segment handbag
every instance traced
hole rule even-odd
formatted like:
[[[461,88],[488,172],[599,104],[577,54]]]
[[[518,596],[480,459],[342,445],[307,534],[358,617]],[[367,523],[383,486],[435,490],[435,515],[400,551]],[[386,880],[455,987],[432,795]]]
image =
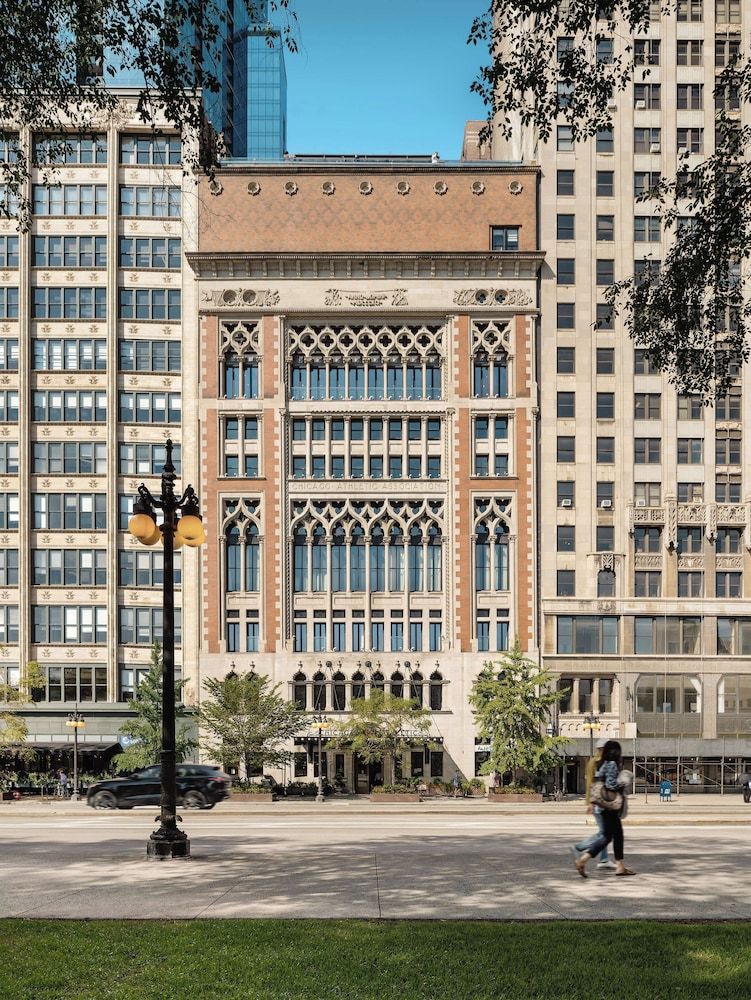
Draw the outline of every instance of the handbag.
[[[589,799],[590,803],[606,811],[620,811],[624,803],[624,797],[620,790],[607,788],[604,780],[596,779],[591,784]]]

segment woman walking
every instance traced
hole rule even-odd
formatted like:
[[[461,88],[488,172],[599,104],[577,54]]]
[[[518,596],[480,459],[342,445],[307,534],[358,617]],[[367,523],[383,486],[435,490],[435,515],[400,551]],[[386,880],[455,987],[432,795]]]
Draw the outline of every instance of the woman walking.
[[[587,878],[586,864],[592,857],[597,855],[612,842],[617,876],[628,876],[637,874],[624,865],[624,837],[621,819],[626,802],[626,789],[619,781],[619,775],[622,769],[621,746],[616,740],[609,740],[603,746],[595,776],[595,782],[601,781],[607,791],[621,794],[622,800],[618,809],[603,808],[601,814],[603,830],[575,862],[576,869],[583,878]]]

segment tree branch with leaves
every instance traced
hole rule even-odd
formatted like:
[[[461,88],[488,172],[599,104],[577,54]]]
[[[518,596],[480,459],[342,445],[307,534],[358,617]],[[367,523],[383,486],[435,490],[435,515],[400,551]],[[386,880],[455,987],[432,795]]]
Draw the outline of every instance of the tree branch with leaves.
[[[551,711],[563,695],[555,690],[551,674],[523,654],[517,638],[512,648],[497,661],[486,663],[473,684],[469,700],[473,710],[480,739],[491,746],[489,757],[480,770],[484,774],[497,773],[503,782],[503,776],[510,773],[514,784],[526,785],[541,780],[561,762],[555,749],[569,741],[564,738],[546,733],[551,720]]]
[[[287,701],[278,693],[281,684],[272,685],[267,676],[251,672],[239,674],[231,673],[223,679],[209,677],[203,685],[209,698],[201,703],[198,717],[201,734],[201,748],[216,760],[234,763],[243,762],[246,780],[263,767],[280,767],[290,762],[293,753],[285,745],[305,727],[305,716],[295,703]]]

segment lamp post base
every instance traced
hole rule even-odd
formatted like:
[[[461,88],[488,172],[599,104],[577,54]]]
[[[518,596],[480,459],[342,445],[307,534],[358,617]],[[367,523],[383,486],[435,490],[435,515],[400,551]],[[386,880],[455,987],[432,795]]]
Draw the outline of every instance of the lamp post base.
[[[186,838],[185,840],[173,841],[157,841],[149,840],[147,843],[147,860],[161,860],[188,859],[190,856],[190,841]]]
[[[316,796],[315,800],[318,804],[318,802],[323,802],[325,801],[325,797],[322,793],[318,793]]]

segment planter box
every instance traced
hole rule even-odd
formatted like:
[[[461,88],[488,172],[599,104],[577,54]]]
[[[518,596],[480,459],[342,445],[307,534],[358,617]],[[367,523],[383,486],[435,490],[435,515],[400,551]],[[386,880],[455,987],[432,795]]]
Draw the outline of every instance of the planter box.
[[[418,793],[385,793],[381,794],[371,794],[369,797],[371,802],[377,803],[381,802],[388,803],[418,803],[421,801]]]
[[[262,793],[236,792],[232,792],[229,801],[238,801],[265,804],[276,801],[276,797],[272,792]]]
[[[488,801],[496,803],[539,803],[543,802],[543,797],[542,793],[533,793],[529,794],[519,793],[507,793],[494,789],[488,790]]]

